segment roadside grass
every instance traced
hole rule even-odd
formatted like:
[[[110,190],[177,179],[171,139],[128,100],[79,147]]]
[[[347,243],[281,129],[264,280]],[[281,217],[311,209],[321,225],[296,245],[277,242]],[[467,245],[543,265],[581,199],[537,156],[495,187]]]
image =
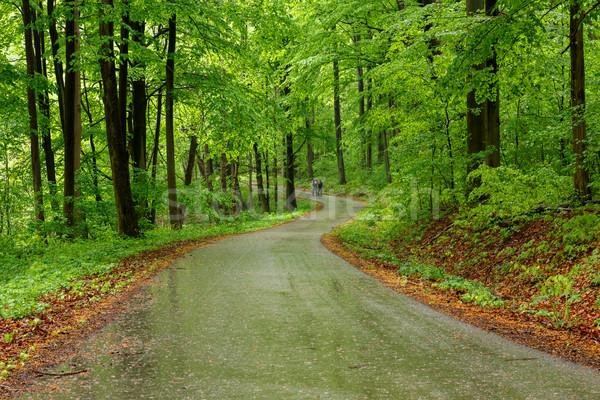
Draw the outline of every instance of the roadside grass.
[[[504,301],[494,294],[491,290],[481,283],[458,276],[449,274],[444,269],[414,260],[403,261],[394,253],[391,242],[396,230],[389,226],[386,230],[377,225],[371,225],[357,219],[337,229],[335,233],[346,246],[363,257],[379,262],[396,267],[399,275],[409,278],[417,278],[432,282],[434,287],[457,294],[463,303],[472,303],[485,308],[495,308],[504,306]]]
[[[94,239],[68,241],[56,238],[48,239],[48,243],[41,239],[7,237],[0,240],[0,319],[18,319],[34,315],[44,310],[48,306],[39,300],[45,295],[62,290],[76,288],[79,280],[89,276],[110,274],[122,259],[150,250],[154,250],[173,243],[190,240],[198,240],[234,234],[250,232],[287,222],[299,217],[312,209],[315,205],[307,200],[299,200],[299,210],[293,213],[276,213],[264,215],[243,213],[238,217],[223,221],[217,224],[207,223],[189,224],[179,231],[173,231],[166,227],[159,228],[145,232],[143,237],[136,239],[128,239],[120,237],[108,231]],[[5,337],[5,341],[11,338]]]

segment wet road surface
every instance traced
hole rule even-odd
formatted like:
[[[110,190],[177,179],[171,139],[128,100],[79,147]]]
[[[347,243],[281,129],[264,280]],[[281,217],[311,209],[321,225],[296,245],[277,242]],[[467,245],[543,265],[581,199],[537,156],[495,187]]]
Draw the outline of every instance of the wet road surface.
[[[23,398],[57,399],[521,399],[600,399],[600,375],[594,371],[559,360],[456,321],[388,289],[327,251],[320,243],[320,236],[353,214],[358,204],[348,200],[325,197],[326,208],[299,221],[270,230],[229,238],[194,252],[157,276],[154,283],[130,300],[129,311],[82,344],[82,351],[72,360],[54,368],[54,372],[88,370],[83,374],[60,378],[46,377],[36,383],[37,390]]]

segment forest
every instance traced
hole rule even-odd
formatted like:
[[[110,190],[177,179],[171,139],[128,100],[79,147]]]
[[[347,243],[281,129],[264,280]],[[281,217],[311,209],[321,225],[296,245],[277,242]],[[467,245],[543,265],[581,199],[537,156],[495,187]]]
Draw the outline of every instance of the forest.
[[[355,221],[336,230],[335,237],[361,256],[398,269],[400,275],[426,280],[439,289],[486,308],[506,307],[556,330],[574,330],[597,341],[600,319],[600,2],[595,0],[95,0],[0,0],[0,318],[26,318],[47,308],[42,296],[73,286],[79,278],[109,273],[123,257],[179,241],[257,229],[293,219],[314,207],[305,194],[313,177],[323,180],[327,194],[361,197],[370,203]]]

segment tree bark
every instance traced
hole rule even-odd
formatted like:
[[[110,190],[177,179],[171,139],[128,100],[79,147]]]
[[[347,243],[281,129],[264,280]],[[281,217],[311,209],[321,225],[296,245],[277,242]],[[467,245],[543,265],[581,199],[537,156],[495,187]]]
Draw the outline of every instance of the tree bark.
[[[347,182],[345,169],[342,136],[342,129],[341,104],[340,97],[340,79],[339,62],[336,58],[333,62],[333,73],[334,79],[333,83],[334,87],[334,117],[336,137],[336,151],[338,170],[339,185],[345,185]]]
[[[29,118],[29,123],[33,186],[34,194],[34,203],[35,217],[39,222],[43,222],[45,218],[44,211],[40,156],[38,130],[37,107],[37,96],[33,84],[36,74],[35,58],[33,38],[33,25],[35,22],[33,19],[33,11],[28,0],[22,0],[22,15],[24,27],[24,41],[27,69],[27,74],[30,81],[27,88],[27,99]]]
[[[121,128],[123,133],[127,137],[128,128],[127,123],[127,111],[129,87],[128,83],[129,61],[129,26],[130,22],[129,11],[129,0],[121,0],[122,6],[124,11],[121,22],[120,37],[119,77],[119,98],[120,118]]]
[[[65,30],[66,44],[65,48],[67,64],[65,77],[64,100],[65,125],[64,133],[64,200],[63,211],[66,222],[69,227],[73,227],[77,224],[76,201],[78,192],[76,188],[76,178],[79,171],[81,158],[81,136],[82,132],[81,117],[81,96],[80,75],[77,57],[79,46],[79,1],[77,0],[69,3],[69,16],[66,21]]]
[[[286,174],[286,209],[291,212],[297,210],[297,203],[295,185],[295,159],[294,150],[293,133],[286,133],[286,162],[285,166]]]
[[[177,198],[176,171],[175,160],[174,135],[174,90],[175,68],[176,36],[177,32],[176,15],[173,14],[169,20],[169,38],[167,54],[166,81],[166,141],[167,163],[167,174],[170,224],[172,228],[177,230],[182,228],[183,221],[179,204]]]
[[[122,234],[128,236],[139,236],[140,233],[133,200],[129,177],[129,170],[126,138],[122,129],[116,72],[114,61],[115,57],[113,40],[114,34],[114,26],[104,11],[100,18],[100,35],[103,40],[100,55],[100,63],[103,87],[105,117],[107,132],[107,137],[111,166],[117,213],[118,230]],[[102,0],[104,8],[114,9],[113,0]]]
[[[589,174],[585,165],[585,161],[587,134],[587,129],[585,116],[586,106],[585,79],[584,27],[584,22],[582,18],[583,11],[581,5],[580,0],[571,0],[570,13],[570,47],[571,69],[571,90],[572,122],[573,148],[575,156],[575,168],[574,181],[575,191],[578,198],[582,203],[588,202],[591,198],[591,191],[589,185]]]
[[[55,0],[48,0],[47,7],[47,11],[50,23],[49,26],[49,33],[51,45],[51,49],[53,60],[54,70],[57,88],[57,93],[60,117],[61,125],[63,132],[65,128],[64,113],[64,68],[59,56],[59,49],[60,49],[58,32],[56,25],[56,16],[54,15],[55,9]]]
[[[58,212],[59,208],[59,203],[57,197],[55,156],[52,141],[50,125],[50,120],[51,116],[49,92],[47,86],[43,92],[38,95],[38,107],[43,120],[39,121],[42,138],[42,145],[45,157],[46,177],[49,187],[51,207],[53,211]],[[45,38],[42,30],[35,29],[33,33],[36,69],[44,77],[44,81],[48,83],[48,77],[47,64],[45,56]],[[32,13],[36,20],[35,13]]]
[[[189,186],[192,184],[194,167],[195,165],[195,160],[198,144],[196,136],[190,136],[190,145],[188,154],[188,158],[186,166],[184,182],[185,182],[185,186]]]
[[[261,155],[258,149],[258,144],[254,142],[253,148],[254,152],[254,156],[256,168],[256,177],[258,196],[259,201],[263,213],[267,213],[270,211],[267,196],[265,195],[265,191],[263,179],[262,164],[262,160]]]
[[[211,158],[208,144],[205,144],[204,146],[205,172],[205,179],[206,185],[209,191],[212,192],[214,191],[213,181],[214,167],[212,158]]]
[[[158,163],[158,159],[160,144],[160,140],[162,113],[162,106],[163,92],[160,88],[158,94],[157,107],[156,124],[155,128],[154,137],[154,141],[152,155],[151,178],[151,184],[153,189],[157,188],[156,187],[157,169]],[[152,224],[156,224],[156,208],[155,199],[153,199],[148,215],[148,218]]]

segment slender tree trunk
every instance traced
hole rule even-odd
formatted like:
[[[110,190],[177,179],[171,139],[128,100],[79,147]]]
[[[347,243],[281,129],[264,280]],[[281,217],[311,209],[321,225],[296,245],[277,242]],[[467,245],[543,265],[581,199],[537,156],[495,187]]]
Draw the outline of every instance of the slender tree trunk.
[[[130,21],[129,6],[129,0],[121,0],[122,6],[124,11],[121,22],[120,37],[119,77],[119,101],[121,128],[126,137],[128,132],[127,119],[128,94],[129,92],[128,78],[129,66],[129,39],[130,35],[129,30]]]
[[[55,156],[52,141],[50,125],[50,101],[48,89],[46,87],[43,92],[38,97],[38,106],[42,119],[40,124],[40,131],[42,135],[42,144],[45,156],[46,176],[49,188],[51,205],[53,211],[58,212],[59,208],[59,203],[57,198]],[[45,38],[42,30],[35,29],[33,33],[34,35],[34,43],[36,70],[40,72],[44,78],[45,82],[48,82],[48,77],[47,64],[45,56]]]
[[[64,109],[65,115],[64,144],[64,199],[63,212],[68,226],[74,227],[77,222],[76,202],[77,194],[76,181],[80,166],[81,154],[81,96],[80,75],[77,57],[79,46],[79,0],[69,3],[70,10],[65,27],[66,44],[65,48],[67,64],[65,79]]]
[[[359,58],[357,65],[357,86],[359,98],[359,109],[358,109],[360,125],[361,145],[361,167],[366,168],[368,163],[367,156],[367,149],[368,141],[365,128],[364,127],[365,122],[366,104],[365,92],[364,75],[364,69],[361,63],[361,61]],[[360,43],[360,36],[356,36],[354,40],[357,45],[361,44]]]
[[[491,167],[499,167],[501,162],[500,155],[500,97],[498,84],[494,82],[491,85],[491,90],[494,98],[486,100],[487,114],[485,145],[487,154],[486,157],[486,164]],[[498,64],[495,43],[492,47],[492,56],[486,61],[486,66],[491,72],[494,78],[498,73]],[[485,7],[486,15],[490,17],[496,17],[500,14],[497,5],[497,0],[485,0]]]
[[[338,170],[339,185],[344,185],[347,183],[345,170],[343,146],[342,133],[341,101],[340,100],[340,81],[339,62],[336,58],[333,62],[334,90],[334,117],[336,136],[336,151]]]
[[[205,177],[207,187],[210,192],[214,191],[213,181],[214,167],[212,158],[210,157],[210,153],[209,149],[208,144],[204,144],[204,153],[206,173],[206,179]]]
[[[255,207],[254,206],[254,190],[253,186],[254,182],[253,175],[253,154],[254,153],[250,152],[247,157],[248,157],[248,190],[249,194],[248,201],[246,205],[246,209],[254,211]]]
[[[39,222],[43,222],[45,218],[44,211],[41,170],[38,129],[37,106],[37,98],[35,90],[33,86],[33,82],[29,82],[27,90],[27,101],[28,105],[31,155],[33,184],[35,217]],[[36,75],[35,56],[33,38],[33,25],[35,22],[33,19],[33,11],[28,0],[22,0],[22,14],[24,26],[24,41],[28,78],[33,81]]]
[[[174,90],[175,68],[176,36],[177,30],[176,19],[176,15],[172,15],[169,21],[169,38],[167,54],[166,81],[166,141],[167,163],[167,173],[170,223],[173,229],[181,229],[183,222],[180,207],[177,198],[176,171],[175,160],[174,131]]]
[[[192,184],[193,174],[195,164],[195,160],[198,144],[196,136],[190,136],[190,146],[188,154],[188,160],[186,165],[185,176],[184,183],[185,181],[185,186],[189,186]]]
[[[269,162],[268,151],[266,151],[265,154],[264,158],[265,162],[265,170],[266,186],[266,190],[265,195],[268,208],[269,212],[271,209],[270,205],[271,203],[271,178],[270,173]]]
[[[591,199],[591,191],[589,185],[589,174],[585,164],[586,151],[587,131],[585,115],[586,107],[585,78],[584,28],[584,22],[582,18],[583,11],[580,0],[571,0],[570,13],[570,45],[571,67],[571,88],[572,124],[573,146],[575,157],[575,165],[574,184],[576,193],[580,201],[584,203]]]
[[[312,139],[309,137],[307,140],[307,174],[310,179],[314,178],[314,168],[315,154]],[[309,131],[311,128],[311,122],[308,118],[306,122],[307,128]]]
[[[234,214],[239,215],[243,208],[243,201],[241,191],[240,183],[239,179],[240,167],[239,159],[231,163],[230,168],[231,177],[232,189],[233,196],[235,200],[234,209]]]
[[[154,192],[156,188],[157,169],[158,163],[158,159],[160,144],[160,140],[162,113],[162,106],[163,92],[161,88],[158,93],[157,108],[156,123],[154,135],[154,141],[152,155],[151,177],[151,181],[152,187]],[[153,194],[152,204],[149,211],[148,215],[149,219],[152,224],[156,224],[156,200],[154,199],[155,195]]]
[[[267,213],[270,211],[269,208],[268,199],[265,193],[264,185],[263,181],[262,160],[261,155],[258,149],[258,144],[254,142],[253,148],[254,152],[254,156],[256,168],[256,177],[258,196],[259,201],[261,205],[262,212]],[[268,177],[268,171],[267,174]]]
[[[276,146],[276,150],[274,151],[273,162],[272,180],[273,180],[274,192],[273,199],[275,213],[279,211],[279,181],[278,160],[279,154],[278,150],[278,146]]]
[[[293,138],[293,133],[286,133],[286,163],[285,167],[286,173],[286,209],[291,212],[297,210],[297,203],[295,185],[295,160]]]
[[[89,141],[91,153],[92,173],[92,183],[94,188],[95,200],[97,203],[102,202],[102,198],[100,189],[99,184],[99,170],[97,160],[97,154],[95,142],[95,135],[91,132],[89,136]],[[83,92],[84,94],[81,99],[85,101],[85,107],[81,107],[86,111],[88,118],[88,122],[90,126],[94,123],[89,99],[88,90],[86,84],[87,80],[86,79],[85,74],[83,74]]]
[[[227,157],[225,153],[221,153],[220,166],[220,183],[221,191],[223,192],[227,192],[228,187],[227,180]]]
[[[134,67],[142,71],[137,71],[136,78],[132,84],[132,110],[131,115],[132,124],[131,135],[131,156],[133,164],[133,177],[134,183],[137,188],[136,192],[135,201],[142,215],[146,214],[148,204],[145,187],[147,186],[147,162],[146,158],[147,136],[147,113],[148,103],[146,87],[146,81],[143,72],[145,65],[141,62],[136,62]],[[131,28],[133,32],[133,40],[141,47],[145,47],[145,23],[138,21],[130,21]]]
[[[373,162],[373,140],[372,136],[373,134],[370,128],[365,131],[366,137],[366,166],[369,172],[372,170]],[[373,107],[373,97],[372,93],[373,87],[373,83],[372,78],[369,77],[367,81],[367,89],[368,93],[367,100],[366,104],[367,112],[371,111]]]
[[[51,50],[53,58],[54,71],[57,88],[57,93],[61,125],[63,132],[65,128],[64,113],[64,71],[62,63],[59,56],[59,49],[60,49],[58,32],[56,25],[56,16],[54,15],[55,9],[55,0],[48,0],[47,7],[47,11],[50,23],[49,26],[49,33],[51,45]]]
[[[100,55],[100,62],[104,93],[104,105],[108,144],[117,212],[118,229],[121,234],[128,236],[137,236],[140,234],[130,184],[126,136],[123,131],[121,122],[116,71],[114,63],[114,26],[110,19],[105,17],[107,12],[103,12],[100,18],[100,35],[103,40]],[[113,0],[101,0],[110,13],[114,7]]]

